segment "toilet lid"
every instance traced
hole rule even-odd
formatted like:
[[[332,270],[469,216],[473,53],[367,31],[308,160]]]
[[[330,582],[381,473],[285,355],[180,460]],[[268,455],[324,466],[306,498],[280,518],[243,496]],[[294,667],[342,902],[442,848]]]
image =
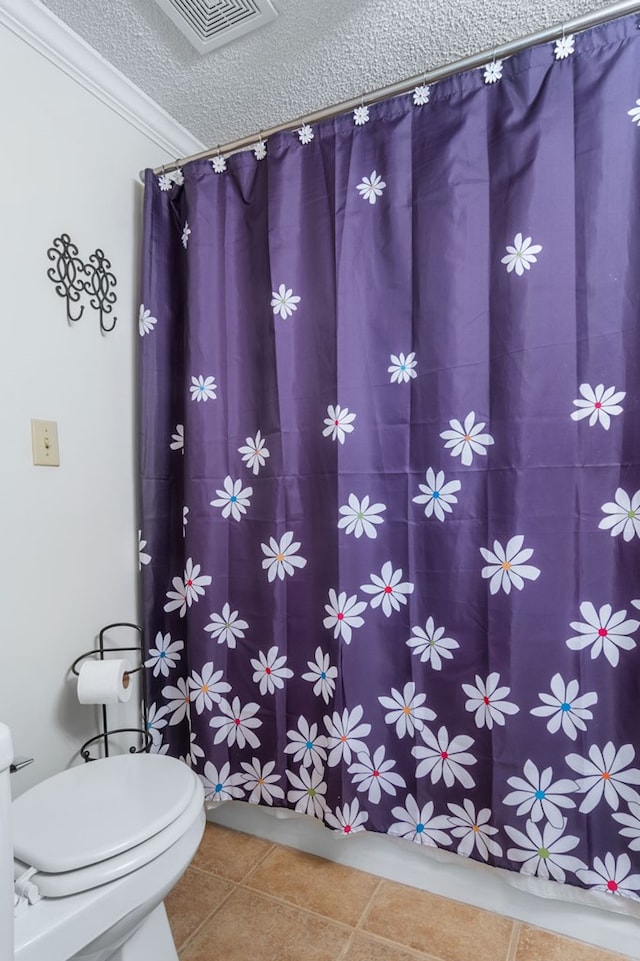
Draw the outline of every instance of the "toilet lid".
[[[194,794],[194,773],[182,762],[164,755],[135,754],[110,757],[69,769],[40,783],[16,799],[12,805],[12,819],[14,854],[17,859],[43,872],[58,873],[76,870],[118,855],[158,834],[182,814]]]

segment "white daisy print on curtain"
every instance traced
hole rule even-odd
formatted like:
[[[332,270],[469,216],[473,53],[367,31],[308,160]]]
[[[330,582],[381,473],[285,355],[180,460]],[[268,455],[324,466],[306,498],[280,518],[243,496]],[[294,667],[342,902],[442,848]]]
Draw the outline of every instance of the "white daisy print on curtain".
[[[636,491],[631,498],[622,488],[618,488],[614,496],[614,502],[609,502],[602,505],[601,509],[607,516],[600,521],[598,528],[610,531],[611,536],[617,536],[622,533],[624,541],[628,542],[635,536],[640,537],[640,490]]]
[[[313,692],[315,696],[321,696],[325,704],[328,704],[335,691],[335,681],[338,675],[337,668],[330,663],[330,655],[323,652],[321,648],[317,647],[315,653],[315,661],[308,661],[307,664],[309,671],[301,675],[302,679],[307,681],[313,684]]]
[[[213,662],[208,662],[202,668],[201,673],[193,670],[188,682],[191,693],[191,701],[199,715],[205,710],[211,711],[214,704],[220,702],[222,694],[228,693],[231,689],[231,685],[222,679],[224,674],[222,670],[215,671]]]
[[[286,667],[287,656],[283,655],[279,656],[279,650],[277,646],[272,646],[266,653],[259,651],[257,660],[253,658],[249,660],[254,670],[253,679],[254,683],[258,683],[261,695],[272,694],[278,689],[284,688],[285,680],[294,676],[293,671]]]
[[[616,391],[615,385],[605,389],[604,384],[598,384],[593,388],[588,384],[581,384],[578,389],[583,399],[577,399],[572,402],[579,409],[569,414],[575,422],[589,417],[589,426],[592,427],[597,424],[608,430],[610,426],[612,416],[616,416],[623,412],[623,408],[619,405],[626,395],[626,391]]]
[[[221,508],[223,518],[228,518],[230,515],[235,521],[239,522],[247,510],[250,505],[250,499],[253,493],[252,487],[243,488],[242,483],[240,479],[234,481],[229,475],[224,480],[223,484],[224,490],[216,489],[217,498],[209,503],[211,506]]]
[[[505,686],[499,687],[500,675],[494,672],[488,675],[485,682],[479,675],[475,676],[476,686],[464,683],[461,686],[468,699],[465,704],[465,709],[475,714],[474,720],[478,728],[486,727],[491,730],[494,724],[505,726],[505,715],[513,715],[519,712],[520,708],[514,703],[510,702],[505,699],[510,692],[510,688]]]
[[[411,648],[414,655],[419,655],[421,662],[430,664],[433,669],[438,671],[442,669],[442,659],[453,659],[452,651],[458,649],[460,645],[455,639],[445,636],[445,627],[436,628],[434,618],[428,617],[424,630],[418,626],[412,627],[412,635],[406,643]]]
[[[417,362],[415,358],[415,352],[411,352],[405,357],[404,352],[397,355],[391,354],[390,359],[391,363],[386,371],[391,374],[390,383],[408,383],[417,376],[416,370]]]
[[[562,882],[566,881],[566,871],[576,873],[585,866],[583,861],[569,853],[579,844],[580,839],[576,836],[563,834],[566,824],[566,819],[562,819],[562,825],[545,824],[542,830],[532,821],[527,821],[525,828],[526,834],[506,824],[505,830],[509,837],[520,847],[507,849],[507,858],[522,864],[520,869],[522,873]]]
[[[282,777],[278,774],[274,774],[275,761],[266,761],[263,766],[258,758],[253,758],[251,762],[241,761],[242,772],[241,776],[245,791],[250,792],[247,801],[254,804],[265,803],[272,806],[274,799],[284,800],[284,791],[277,783]]]
[[[167,705],[158,708],[154,702],[148,709],[145,724],[145,730],[150,736],[153,744],[159,746],[162,740],[162,730],[169,723],[165,718],[170,711],[170,707]]]
[[[199,760],[205,757],[204,752],[195,741],[196,735],[193,731],[190,731],[189,740],[189,749],[185,757],[181,758],[189,767],[196,767],[199,762]]]
[[[422,84],[415,87],[412,96],[413,102],[415,106],[421,106],[429,103],[430,95],[430,84]]]
[[[261,708],[257,703],[251,702],[242,707],[239,697],[235,696],[231,702],[222,697],[218,705],[219,715],[212,717],[209,723],[216,731],[213,744],[218,744],[225,740],[230,748],[236,744],[243,749],[247,743],[254,749],[260,747],[260,740],[253,731],[263,725],[262,721],[255,716]]]
[[[327,808],[326,799],[327,785],[323,778],[323,772],[315,768],[308,769],[301,766],[298,775],[288,770],[285,772],[292,788],[287,793],[287,801],[294,806],[295,811],[313,816],[319,819],[323,818]]]
[[[262,562],[262,568],[268,572],[268,579],[270,583],[277,577],[283,581],[286,575],[292,576],[296,568],[300,569],[306,566],[307,560],[297,553],[301,546],[301,542],[293,542],[293,532],[287,530],[278,543],[272,536],[267,546],[264,542],[260,545],[265,558]]]
[[[184,453],[184,425],[180,424],[176,424],[175,433],[171,435],[171,442],[169,446],[171,450],[178,450],[182,453]]]
[[[323,719],[327,733],[326,746],[329,751],[328,766],[333,767],[343,762],[347,764],[351,763],[353,755],[357,755],[362,752],[367,753],[368,749],[364,739],[370,734],[371,726],[368,722],[362,723],[363,709],[361,705],[357,705],[350,711],[345,707],[341,715],[337,710],[331,717],[325,715]]]
[[[216,391],[217,387],[214,376],[207,376],[199,375],[198,377],[192,376],[190,390],[191,396],[191,400],[197,402],[203,401],[205,402],[209,399],[216,399]]]
[[[327,743],[326,736],[318,734],[318,725],[315,723],[311,724],[301,715],[298,719],[298,730],[288,730],[287,735],[289,742],[284,749],[284,753],[293,755],[293,761],[301,763],[304,768],[312,765],[318,770],[323,770],[327,759],[326,747]]]
[[[628,803],[640,801],[640,794],[630,785],[640,785],[640,769],[629,767],[635,758],[635,751],[630,744],[623,745],[618,750],[610,740],[602,750],[594,744],[590,747],[587,759],[577,754],[570,754],[565,759],[568,766],[580,776],[576,779],[579,789],[585,796],[579,808],[579,813],[588,813],[594,809],[603,798],[614,811],[618,810],[620,797]]]
[[[302,145],[307,145],[313,140],[315,136],[314,132],[312,128],[309,124],[304,123],[297,132],[299,140]]]
[[[148,333],[152,332],[157,322],[157,318],[151,315],[150,310],[143,305],[140,305],[139,316],[139,333],[140,337],[144,337]]]
[[[633,123],[640,125],[640,98],[636,102],[636,106],[627,111]]]
[[[426,484],[418,484],[419,489],[422,493],[411,499],[415,503],[425,505],[424,511],[426,518],[434,515],[439,521],[444,522],[447,514],[453,512],[451,505],[457,503],[456,492],[460,491],[461,487],[460,481],[454,480],[445,484],[445,475],[442,470],[436,474],[430,466],[426,472]]]
[[[344,444],[346,434],[351,433],[354,429],[353,422],[357,415],[350,412],[348,408],[342,408],[338,405],[334,406],[330,405],[327,408],[327,416],[324,420],[325,427],[322,432],[323,436],[331,436],[332,441],[337,439],[340,444]]]
[[[186,535],[186,528],[188,525],[188,519],[189,509],[187,506],[183,506],[182,513],[182,533],[184,538]]]
[[[577,731],[586,731],[587,727],[584,721],[593,719],[593,715],[589,708],[598,702],[598,696],[596,692],[588,692],[578,697],[579,683],[575,678],[565,683],[560,673],[555,673],[550,682],[551,693],[542,692],[537,695],[542,702],[542,706],[531,709],[530,713],[535,716],[548,718],[546,727],[550,733],[555,734],[561,729],[570,739],[575,741],[577,737]]]
[[[560,60],[565,59],[575,52],[575,38],[573,34],[564,35],[555,42],[554,55],[556,60]]]
[[[352,782],[360,792],[367,792],[368,801],[373,804],[379,804],[382,795],[382,791],[393,796],[397,795],[396,787],[406,787],[406,783],[403,777],[392,770],[396,764],[395,760],[385,758],[385,746],[378,747],[372,756],[367,752],[358,752],[357,761],[349,766],[348,773],[352,775]]]
[[[640,621],[633,619],[626,620],[627,609],[613,613],[611,605],[605,604],[597,611],[591,601],[580,604],[580,612],[585,621],[571,622],[570,626],[577,634],[567,639],[566,644],[571,650],[581,650],[591,647],[591,658],[596,659],[602,652],[612,667],[618,666],[620,650],[632,651],[638,644],[630,637],[640,626]]]
[[[521,535],[516,535],[510,539],[504,547],[495,539],[492,552],[485,548],[480,548],[481,553],[487,564],[481,571],[481,576],[486,579],[490,578],[489,588],[492,596],[502,589],[508,596],[512,586],[519,590],[523,589],[525,579],[536,581],[541,572],[538,568],[524,563],[532,557],[534,550],[529,548],[521,549],[525,538]]]
[[[517,233],[514,238],[513,245],[507,245],[506,249],[507,253],[500,262],[507,266],[507,273],[515,271],[516,275],[521,276],[527,271],[531,270],[531,264],[537,263],[537,256],[543,249],[541,245],[531,243],[532,237],[523,238],[522,233]]]
[[[147,541],[142,538],[142,531],[138,529],[138,570],[141,570],[143,565],[148,565],[151,561],[151,555],[145,552],[144,548],[147,546]]]
[[[629,856],[623,852],[616,858],[612,853],[608,852],[603,859],[595,856],[592,869],[578,870],[577,874],[581,881],[595,890],[602,891],[608,894],[625,896],[638,899],[640,888],[640,874],[630,874],[631,868],[631,862]]]
[[[498,857],[502,856],[502,847],[492,838],[499,830],[489,825],[491,814],[490,809],[482,809],[476,814],[475,805],[466,797],[461,805],[449,803],[448,807],[452,815],[448,819],[452,836],[460,839],[456,853],[469,858],[475,849],[484,861],[488,861],[489,854]]]
[[[186,221],[185,222],[181,237],[181,241],[184,249],[187,249],[189,236],[191,235],[191,229]]]
[[[273,310],[274,315],[279,314],[282,319],[288,318],[297,310],[297,306],[301,299],[301,297],[294,294],[292,288],[287,288],[285,284],[281,283],[277,291],[272,291],[272,298],[270,306]]]
[[[517,806],[516,814],[520,816],[527,814],[534,823],[544,819],[556,827],[563,825],[564,817],[560,809],[573,809],[577,805],[569,795],[579,788],[573,780],[563,779],[553,782],[553,772],[551,767],[547,767],[541,773],[531,759],[527,759],[523,768],[524,778],[514,776],[507,779],[507,784],[515,789],[505,797],[503,803]]]
[[[217,638],[219,644],[226,644],[231,649],[235,649],[237,639],[242,639],[245,635],[245,631],[249,629],[249,624],[239,617],[239,611],[231,611],[230,605],[227,601],[223,606],[222,610],[220,614],[213,612],[210,615],[210,623],[204,627],[205,631],[210,633],[213,638]]]
[[[363,199],[368,201],[372,205],[376,204],[377,198],[382,196],[383,192],[386,187],[386,183],[382,179],[381,175],[377,174],[377,170],[373,170],[369,176],[364,176],[362,182],[357,185],[357,189]]]
[[[414,682],[407,682],[401,693],[393,687],[391,691],[391,696],[379,696],[378,701],[387,711],[384,717],[385,723],[395,726],[395,731],[398,738],[402,739],[407,734],[411,739],[415,732],[422,729],[425,721],[436,719],[436,713],[424,705],[426,694],[422,693],[416,693],[416,686]]]
[[[612,813],[612,819],[625,826],[618,831],[620,835],[632,839],[628,843],[629,850],[640,851],[640,802],[632,801],[628,802],[629,813]]]
[[[494,60],[486,65],[484,69],[483,78],[485,83],[490,85],[498,82],[502,78],[503,70],[503,62],[501,59],[495,60]]]
[[[227,165],[225,157],[221,155],[218,155],[211,160],[211,165],[213,170],[216,174],[220,174],[224,173],[227,169]]]
[[[404,807],[393,807],[391,814],[398,820],[391,824],[387,833],[399,837],[418,843],[437,847],[450,845],[452,842],[446,830],[450,826],[449,819],[446,815],[433,816],[434,804],[431,800],[420,809],[413,796],[409,794],[406,798]]]
[[[369,109],[366,105],[362,105],[353,110],[353,118],[355,126],[361,126],[366,124],[370,120],[369,113]]]
[[[341,637],[346,644],[350,644],[352,637],[352,630],[361,627],[364,623],[364,619],[359,615],[368,607],[367,603],[358,600],[357,595],[347,596],[345,591],[336,596],[336,591],[332,588],[329,592],[329,604],[324,605],[328,616],[323,621],[324,628],[333,629],[335,638]]]
[[[328,810],[325,814],[325,820],[327,824],[335,830],[340,832],[343,837],[348,837],[360,831],[367,830],[364,826],[368,818],[368,812],[360,810],[359,800],[356,798],[350,803],[343,804],[342,808],[337,807],[333,813]]]
[[[259,429],[254,438],[246,437],[245,446],[238,448],[238,452],[242,455],[242,459],[246,466],[252,470],[254,475],[258,475],[260,468],[265,465],[266,459],[270,457],[270,453],[266,446]]]
[[[200,574],[200,564],[194,564],[192,558],[188,558],[185,567],[184,578],[174,577],[172,583],[174,590],[166,592],[168,603],[164,605],[164,611],[169,612],[179,608],[179,616],[184,618],[187,608],[193,603],[197,603],[199,596],[203,596],[205,592],[204,588],[211,584],[212,579],[210,575]]]
[[[169,725],[173,726],[183,721],[185,717],[190,718],[190,706],[191,700],[187,680],[183,678],[179,678],[174,686],[170,685],[166,686],[162,689],[162,695],[168,702],[166,706],[171,716],[169,720]]]
[[[372,608],[382,607],[382,610],[386,617],[391,616],[392,612],[400,610],[401,605],[407,605],[407,595],[414,592],[414,584],[410,582],[401,582],[403,572],[401,568],[394,570],[391,562],[387,561],[382,567],[380,575],[370,574],[370,584],[361,585],[361,591],[374,596],[369,603]]]
[[[491,435],[482,433],[486,425],[485,422],[475,422],[475,412],[471,411],[466,417],[463,425],[457,418],[449,421],[450,429],[440,433],[440,437],[446,441],[444,449],[451,449],[451,457],[460,456],[462,465],[468,466],[472,464],[474,454],[486,456],[487,452],[485,448],[494,444],[494,440]]]
[[[467,789],[475,787],[475,780],[465,768],[477,763],[476,758],[467,751],[474,743],[474,739],[466,735],[457,735],[450,739],[446,726],[441,726],[436,737],[429,729],[424,728],[419,732],[424,744],[413,747],[410,753],[419,760],[416,770],[416,777],[420,778],[428,774],[433,785],[442,779],[447,787],[452,787],[457,779]]]
[[[261,139],[252,147],[254,155],[256,160],[260,161],[266,158],[267,152],[267,147],[265,142]]]
[[[348,505],[344,505],[339,508],[339,512],[342,516],[338,523],[338,528],[344,529],[347,534],[353,534],[358,540],[363,534],[374,540],[377,536],[376,525],[383,524],[383,518],[379,515],[387,509],[385,504],[379,503],[371,504],[369,495],[365,495],[360,502],[354,493],[350,493],[348,499]]]
[[[242,784],[242,777],[240,773],[230,774],[230,764],[226,761],[219,770],[208,760],[205,765],[202,780],[205,791],[205,801],[209,803],[218,803],[222,801],[244,798],[245,794]]]
[[[149,658],[144,662],[144,667],[153,668],[153,676],[157,677],[161,674],[165,677],[169,676],[170,669],[173,669],[181,659],[179,652],[183,650],[185,643],[181,640],[172,641],[170,632],[163,636],[162,632],[157,632],[155,639],[155,647],[149,649]]]

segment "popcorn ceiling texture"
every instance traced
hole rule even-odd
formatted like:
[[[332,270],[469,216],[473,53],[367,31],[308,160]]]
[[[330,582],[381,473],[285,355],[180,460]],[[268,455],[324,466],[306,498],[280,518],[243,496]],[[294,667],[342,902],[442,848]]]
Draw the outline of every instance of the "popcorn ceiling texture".
[[[201,57],[152,0],[42,0],[45,6],[64,22],[207,146],[223,144],[429,70],[609,5],[595,0],[501,0],[373,0],[273,0],[279,17],[272,23]]]

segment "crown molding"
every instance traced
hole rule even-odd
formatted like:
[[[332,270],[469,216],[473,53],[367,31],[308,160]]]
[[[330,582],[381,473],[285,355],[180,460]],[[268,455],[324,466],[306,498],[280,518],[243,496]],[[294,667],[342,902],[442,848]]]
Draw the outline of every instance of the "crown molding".
[[[0,0],[0,24],[4,26],[165,151],[171,161],[207,148],[176,121],[161,107],[100,55],[37,0]]]

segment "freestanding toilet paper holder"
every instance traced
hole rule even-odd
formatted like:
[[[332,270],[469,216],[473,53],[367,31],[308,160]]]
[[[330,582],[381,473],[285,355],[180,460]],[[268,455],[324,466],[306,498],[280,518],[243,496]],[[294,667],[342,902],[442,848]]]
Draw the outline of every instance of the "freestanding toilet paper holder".
[[[71,669],[74,675],[79,676],[78,666],[84,659],[97,656],[101,660],[105,660],[105,655],[117,652],[138,652],[141,664],[126,673],[130,675],[141,672],[141,688],[143,723],[146,718],[147,701],[146,682],[143,659],[143,629],[138,625],[126,622],[118,622],[107,625],[100,630],[98,638],[98,648],[81,654],[72,664]],[[80,749],[80,753],[86,762],[97,760],[91,753],[90,745],[101,744],[105,757],[109,756],[109,740],[113,735],[128,734],[134,734],[139,736],[141,743],[129,748],[129,753],[149,753],[152,742],[151,736],[145,725],[138,728],[122,728],[108,729],[107,706],[101,704],[102,729],[100,733],[86,741]],[[136,631],[139,637],[139,642],[135,646],[105,647],[104,635],[108,632],[118,628],[126,628]]]

